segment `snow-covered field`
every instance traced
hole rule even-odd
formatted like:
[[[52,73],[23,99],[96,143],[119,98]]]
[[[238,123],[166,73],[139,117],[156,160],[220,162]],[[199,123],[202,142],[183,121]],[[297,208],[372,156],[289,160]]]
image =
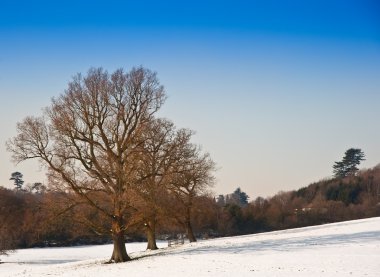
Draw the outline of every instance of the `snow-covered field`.
[[[0,265],[0,276],[141,276],[230,276],[335,276],[380,276],[380,218],[374,218],[289,230],[236,237],[223,238],[204,241],[171,248],[165,248],[155,251],[144,251],[146,245],[138,243],[126,244],[127,250],[135,260],[130,262],[119,264],[104,264],[112,253],[112,245],[59,248],[29,249],[21,250],[6,257],[0,257],[4,263]],[[161,247],[165,247],[166,243],[161,243]]]

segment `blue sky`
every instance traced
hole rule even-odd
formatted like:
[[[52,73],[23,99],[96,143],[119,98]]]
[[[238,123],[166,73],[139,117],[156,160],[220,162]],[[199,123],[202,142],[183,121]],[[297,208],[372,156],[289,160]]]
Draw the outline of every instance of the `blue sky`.
[[[71,77],[78,72],[85,72],[92,66],[101,66],[111,71],[119,67],[130,68],[139,64],[156,71],[169,97],[160,114],[171,119],[180,127],[189,127],[197,132],[194,140],[210,153],[218,165],[216,193],[229,193],[239,186],[253,198],[259,195],[266,196],[281,190],[295,189],[331,175],[331,167],[349,147],[361,147],[368,157],[362,166],[371,167],[380,162],[380,131],[378,127],[380,95],[380,4],[376,1],[358,1],[71,1],[0,1],[0,108],[1,123],[0,144],[0,184],[10,186],[9,175],[16,170],[22,171],[26,182],[40,181],[44,176],[36,164],[29,162],[16,166],[12,164],[3,143],[15,133],[16,122],[28,115],[36,115],[49,103],[51,98],[62,93]]]

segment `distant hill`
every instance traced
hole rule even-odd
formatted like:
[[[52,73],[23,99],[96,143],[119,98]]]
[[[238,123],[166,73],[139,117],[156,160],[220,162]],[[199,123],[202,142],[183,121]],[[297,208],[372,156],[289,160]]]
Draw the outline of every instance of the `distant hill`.
[[[372,168],[359,171],[356,175],[342,178],[337,178],[325,179],[311,184],[307,186],[294,191],[280,192],[272,197],[266,198],[258,197],[246,205],[238,205],[230,202],[222,206],[222,210],[223,216],[218,216],[227,219],[227,223],[223,221],[224,229],[224,234],[233,235],[275,230],[321,224],[356,219],[380,216],[380,164]]]

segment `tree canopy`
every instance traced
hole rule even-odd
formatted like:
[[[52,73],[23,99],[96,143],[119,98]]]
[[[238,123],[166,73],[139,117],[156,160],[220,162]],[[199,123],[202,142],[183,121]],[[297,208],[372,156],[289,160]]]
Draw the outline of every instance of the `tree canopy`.
[[[360,149],[356,148],[351,148],[346,151],[342,161],[335,162],[333,166],[333,170],[335,177],[340,178],[352,175],[355,175],[358,170],[359,170],[357,166],[359,165],[361,161],[365,160],[365,156],[364,152]]]
[[[232,195],[232,196],[236,201],[237,204],[243,206],[247,205],[248,203],[249,196],[244,192],[242,191],[240,187],[238,187],[234,192]]]
[[[22,186],[24,183],[23,179],[22,181],[23,175],[23,174],[19,172],[13,172],[11,175],[10,181],[11,180],[15,181],[14,182],[15,188],[17,190],[21,190],[22,188]]]

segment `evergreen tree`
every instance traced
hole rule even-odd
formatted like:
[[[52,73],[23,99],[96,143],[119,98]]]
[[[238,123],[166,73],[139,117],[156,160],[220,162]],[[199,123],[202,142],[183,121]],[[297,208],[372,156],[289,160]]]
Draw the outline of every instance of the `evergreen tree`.
[[[365,156],[364,152],[360,149],[351,148],[346,151],[342,161],[335,162],[333,166],[333,170],[335,177],[340,178],[341,178],[352,175],[356,175],[356,173],[359,169],[357,167],[364,158]]]
[[[249,196],[244,192],[240,190],[242,189],[239,187],[233,192],[232,196],[233,202],[236,202],[233,204],[236,204],[240,206],[244,206],[248,204],[248,200]]]
[[[24,183],[23,179],[22,181],[23,175],[23,174],[19,172],[15,172],[11,174],[11,176],[10,180],[13,180],[16,187],[15,189],[17,190],[21,190],[22,186]]]
[[[33,191],[38,194],[41,194],[45,192],[46,190],[46,186],[39,182],[35,182],[31,187],[32,191]]]
[[[225,206],[226,204],[225,198],[224,195],[219,195],[217,199],[216,198],[216,203],[221,207]]]

